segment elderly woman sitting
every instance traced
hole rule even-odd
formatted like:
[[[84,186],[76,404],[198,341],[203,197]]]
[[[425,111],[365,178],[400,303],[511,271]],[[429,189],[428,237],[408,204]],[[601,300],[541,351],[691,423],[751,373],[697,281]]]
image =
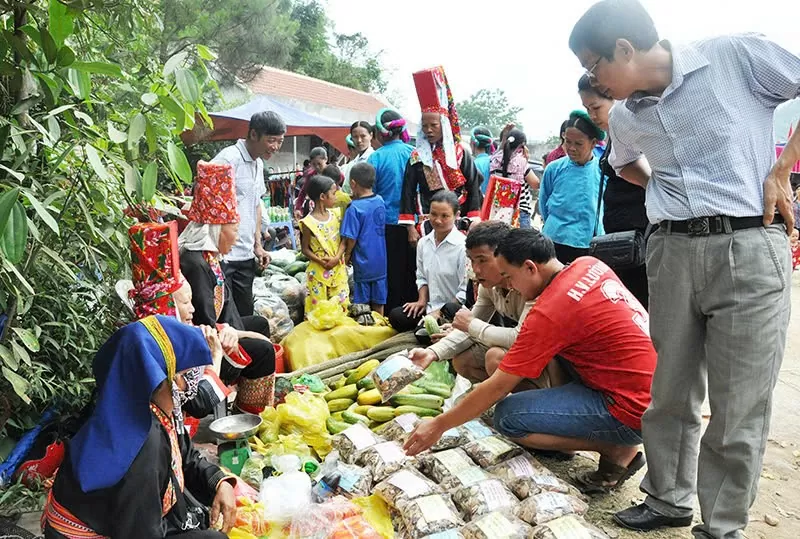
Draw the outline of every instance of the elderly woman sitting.
[[[184,430],[179,406],[194,395],[204,365],[212,364],[212,356],[222,356],[221,344],[213,327],[193,328],[170,317],[150,316],[119,329],[101,348],[94,359],[93,370],[97,385],[97,397],[94,409],[86,422],[70,442],[44,509],[43,526],[45,539],[95,538],[134,539],[158,539],[169,537],[188,539],[224,539],[224,533],[207,529],[221,514],[224,518],[223,532],[229,531],[234,524],[236,511],[232,478],[198,454]]]

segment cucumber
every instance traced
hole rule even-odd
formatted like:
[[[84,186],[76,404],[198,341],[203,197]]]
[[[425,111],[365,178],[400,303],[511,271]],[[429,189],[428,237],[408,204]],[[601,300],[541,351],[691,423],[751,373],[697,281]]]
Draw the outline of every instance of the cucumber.
[[[341,399],[335,399],[328,402],[329,413],[330,412],[332,413],[346,410],[354,401],[351,399],[339,398]]]
[[[399,394],[423,394],[430,393],[420,386],[409,385],[399,391]]]
[[[342,432],[351,426],[351,424],[343,421],[338,421],[330,417],[326,421],[326,425],[329,433],[333,434],[337,434]]]
[[[440,327],[437,321],[434,317],[430,315],[426,315],[423,319],[424,325],[427,332],[429,336],[440,333]]]
[[[375,388],[375,386],[374,382],[371,377],[365,377],[358,381],[356,384],[359,389],[365,389],[367,390]]]
[[[347,378],[347,384],[354,384],[368,375],[376,368],[380,365],[380,361],[376,359],[372,359],[367,361],[362,364],[350,374]]]
[[[349,411],[343,411],[343,420],[348,423],[353,424],[360,422],[367,424],[369,423],[369,417]]]
[[[376,405],[381,403],[382,399],[380,394],[377,388],[372,388],[374,389],[367,390],[363,393],[359,394],[357,397],[358,404],[363,405]]]
[[[413,394],[398,394],[391,399],[392,404],[396,406],[410,405],[411,406],[418,406],[423,408],[436,409],[441,410],[444,403],[444,399],[438,396],[426,394],[415,395]]]
[[[396,407],[394,412],[396,417],[407,413],[411,413],[415,414],[420,417],[433,417],[438,415],[442,413],[441,410],[437,410],[433,409],[416,406],[408,405],[403,405]]]
[[[395,417],[394,409],[390,407],[378,406],[370,408],[367,412],[367,417],[371,420],[379,422],[384,422],[389,421]]]
[[[372,405],[358,405],[353,411],[358,414],[363,415],[367,415],[367,411],[371,408],[375,406]]]
[[[330,402],[330,401],[338,399],[349,399],[353,400],[357,397],[358,393],[358,389],[355,384],[350,384],[330,392],[325,395],[325,400]]]
[[[341,377],[329,385],[332,390],[336,390],[341,388],[344,387],[346,381],[345,377]]]
[[[422,390],[422,392],[444,398],[448,398],[451,396],[452,392],[451,388],[447,386],[433,382],[421,382],[416,384],[416,387]]]

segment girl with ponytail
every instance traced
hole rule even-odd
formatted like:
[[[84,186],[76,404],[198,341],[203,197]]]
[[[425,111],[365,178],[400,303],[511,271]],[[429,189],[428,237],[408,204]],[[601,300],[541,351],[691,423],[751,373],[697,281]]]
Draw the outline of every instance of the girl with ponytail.
[[[483,177],[481,184],[481,193],[485,196],[490,173],[490,156],[495,150],[493,138],[491,131],[485,127],[479,126],[472,129],[470,143],[471,149],[476,167]]]
[[[528,165],[528,152],[526,144],[527,140],[525,133],[513,127],[504,137],[502,147],[492,155],[490,165],[491,173],[497,175],[514,179],[522,183],[523,187],[520,193],[519,212],[519,228],[531,228],[531,223],[533,208],[534,192],[538,197],[539,179]]]

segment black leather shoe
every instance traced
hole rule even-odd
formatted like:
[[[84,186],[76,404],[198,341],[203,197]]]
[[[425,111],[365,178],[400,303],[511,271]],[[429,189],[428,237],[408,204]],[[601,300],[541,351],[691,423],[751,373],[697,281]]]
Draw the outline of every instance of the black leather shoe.
[[[661,514],[643,503],[641,504],[619,512],[615,514],[613,518],[616,523],[621,526],[629,529],[641,531],[648,531],[664,527],[686,527],[692,524],[693,516],[681,517],[671,517]]]

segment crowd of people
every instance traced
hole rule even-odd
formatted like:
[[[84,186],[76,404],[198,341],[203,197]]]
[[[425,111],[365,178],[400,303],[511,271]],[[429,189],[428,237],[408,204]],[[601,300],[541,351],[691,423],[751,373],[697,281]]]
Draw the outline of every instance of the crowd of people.
[[[325,302],[367,304],[400,331],[416,331],[426,314],[447,323],[408,355],[419,366],[449,360],[456,372],[476,384],[466,397],[447,412],[418,426],[404,446],[410,456],[427,450],[447,431],[493,409],[494,427],[521,445],[565,460],[578,450],[598,452],[598,469],[571,478],[585,494],[606,494],[646,467],[643,502],[614,515],[618,524],[641,531],[691,525],[696,494],[703,518],[692,530],[695,538],[741,538],[756,493],[788,323],[791,261],[789,236],[797,233],[789,171],[800,158],[800,135],[794,133],[776,162],[772,130],[774,108],[800,95],[800,59],[760,35],[730,35],[682,46],[660,38],[649,15],[636,0],[601,0],[575,23],[568,45],[586,71],[576,86],[585,110],[572,111],[559,130],[562,144],[547,155],[541,179],[531,170],[525,133],[510,124],[496,139],[487,127],[474,127],[467,147],[444,69],[436,68],[414,74],[422,115],[415,146],[410,145],[405,119],[395,110],[382,109],[373,120],[353,123],[348,140],[351,160],[342,168],[329,164],[325,148],[312,149],[293,210],[308,263],[306,315]],[[253,314],[253,279],[269,261],[262,230],[263,163],[281,148],[287,127],[275,112],[262,112],[252,117],[247,138],[221,151],[210,163],[199,162],[187,226],[178,236],[176,223],[139,223],[130,228],[135,314],[141,321],[121,328],[98,352],[94,365],[98,388],[94,411],[71,443],[45,509],[45,537],[221,537],[195,509],[211,506],[211,524],[221,514],[229,530],[235,508],[231,478],[197,454],[181,426],[182,414],[205,417],[238,385],[236,407],[255,414],[274,403],[275,354],[266,320]],[[517,182],[517,214],[508,222],[479,219],[494,175]],[[713,413],[703,436],[700,408],[707,394]],[[532,226],[538,211],[544,224],[541,232]],[[352,266],[354,286],[348,286],[348,266]]]

